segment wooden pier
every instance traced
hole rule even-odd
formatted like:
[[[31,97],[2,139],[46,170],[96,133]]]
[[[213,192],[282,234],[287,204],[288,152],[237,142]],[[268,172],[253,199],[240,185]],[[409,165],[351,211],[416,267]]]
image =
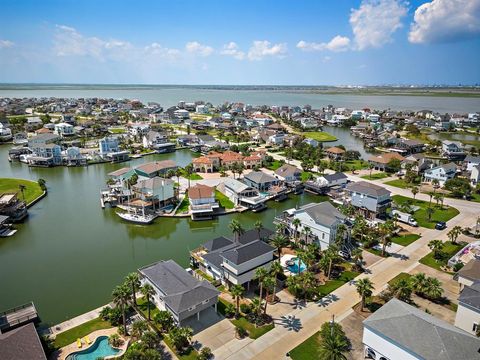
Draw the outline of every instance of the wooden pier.
[[[10,309],[4,312],[0,313],[0,332],[5,332],[9,330],[31,322],[37,323],[40,320],[37,311],[33,302],[32,302]]]

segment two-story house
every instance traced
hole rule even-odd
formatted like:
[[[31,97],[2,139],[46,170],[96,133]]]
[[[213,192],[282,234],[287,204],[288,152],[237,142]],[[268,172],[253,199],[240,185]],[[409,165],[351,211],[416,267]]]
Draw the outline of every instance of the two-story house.
[[[170,203],[175,199],[174,184],[174,180],[158,177],[154,177],[143,180],[139,180],[132,188],[135,198],[128,204],[135,207],[144,208],[142,207],[148,208],[157,209]]]
[[[286,183],[293,183],[301,180],[301,172],[302,171],[293,165],[288,164],[284,164],[278,168],[275,172],[275,176]]]
[[[243,181],[246,184],[256,189],[261,192],[265,192],[269,190],[273,186],[278,185],[280,181],[276,178],[272,176],[261,171],[252,171],[244,176]]]
[[[251,209],[255,211],[265,208],[266,197],[260,194],[257,189],[239,181],[231,178],[227,178],[217,186],[217,190],[218,190],[226,196],[233,202],[235,206],[243,206]]]
[[[435,179],[438,180],[440,186],[444,186],[446,181],[455,177],[457,169],[456,164],[452,163],[442,165],[438,166],[425,170],[424,175],[424,181],[431,182]]]
[[[448,158],[456,158],[461,157],[465,155],[463,143],[456,141],[445,140],[443,141],[442,142],[442,155]]]
[[[59,135],[63,137],[68,136],[72,136],[75,134],[74,127],[73,125],[66,123],[58,123],[56,124],[55,125],[54,132]]]
[[[348,183],[345,189],[350,198],[350,204],[353,206],[362,214],[367,218],[373,219],[376,217],[385,217],[387,209],[391,203],[390,191],[378,185],[363,181]]]
[[[211,218],[211,217],[219,207],[218,203],[215,196],[215,188],[205,185],[197,184],[188,188],[188,196],[190,204],[189,209],[191,213],[192,220]]]
[[[178,326],[181,326],[183,321],[191,317],[196,315],[199,321],[201,312],[213,307],[217,306],[219,291],[206,280],[200,281],[195,278],[184,269],[172,260],[158,262],[139,269],[142,285],[147,284],[151,285],[155,292],[152,299],[156,306],[161,310],[165,310],[169,312]]]
[[[138,176],[144,176],[142,177],[152,178],[156,176],[162,176],[166,174],[170,170],[176,170],[178,167],[176,163],[172,160],[163,160],[159,161],[156,161],[142,164],[134,168]]]
[[[480,156],[467,155],[464,160],[463,163],[464,170],[471,172],[473,169],[475,167],[480,165]]]
[[[168,141],[168,137],[164,134],[160,133],[156,131],[150,131],[143,136],[142,141],[144,149],[151,149],[155,150],[160,153],[171,152],[175,150],[175,144]]]

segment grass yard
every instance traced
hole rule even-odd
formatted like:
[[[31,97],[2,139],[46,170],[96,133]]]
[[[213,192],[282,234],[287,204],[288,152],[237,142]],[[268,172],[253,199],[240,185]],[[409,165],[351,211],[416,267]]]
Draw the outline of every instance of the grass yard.
[[[96,318],[71,329],[61,333],[56,336],[54,343],[55,348],[60,348],[66,346],[75,342],[79,338],[81,338],[97,330],[104,329],[112,328],[112,325],[108,321],[104,321],[100,318]]]
[[[377,173],[370,175],[372,176],[368,175],[361,176],[362,179],[373,180],[378,180],[383,179],[389,177],[389,175],[388,174],[384,172],[379,172],[381,173]]]
[[[401,280],[410,280],[410,279],[412,275],[409,274],[404,272],[402,272],[400,273],[389,281],[388,282],[389,285],[392,285]]]
[[[250,338],[252,339],[256,339],[260,337],[266,333],[274,328],[274,323],[270,324],[259,327],[255,327],[255,325],[251,323],[244,317],[239,317],[241,318],[232,320],[231,321],[234,325],[244,329],[248,332]]]
[[[313,173],[304,171],[302,171],[301,176],[301,181],[306,181],[314,178],[314,177]]]
[[[226,196],[219,191],[217,190],[215,190],[215,197],[218,202],[219,202],[220,206],[226,209],[233,209],[234,207],[234,205],[232,201]]]
[[[427,210],[429,202],[406,197],[399,195],[394,195],[392,198],[396,203],[401,205],[409,201],[411,205],[418,206],[420,209],[414,212],[413,216],[418,223],[419,226],[431,229],[434,229],[436,222],[440,221],[444,221],[446,222],[454,217],[459,214],[459,211],[455,208],[444,205],[442,209],[439,205],[438,207],[433,201],[431,206],[435,210],[431,217],[431,220],[428,220]]]
[[[187,353],[181,355],[176,352],[175,348],[172,343],[168,336],[163,336],[163,340],[168,347],[169,347],[171,351],[175,353],[176,357],[181,360],[194,360],[198,359],[198,353],[192,346]]]
[[[329,294],[346,283],[352,280],[357,276],[359,275],[359,273],[354,271],[343,271],[339,278],[335,279],[329,280],[323,285],[318,286],[318,290],[319,294],[321,297],[325,296]]]
[[[344,170],[346,171],[359,170],[366,169],[368,166],[368,162],[367,162],[363,160],[348,160],[343,163],[345,165],[346,165]]]
[[[188,212],[189,208],[189,199],[188,194],[186,194],[176,212],[176,214],[179,214]]]
[[[337,139],[336,137],[326,132],[320,131],[314,131],[310,132],[304,132],[301,134],[308,138],[313,139],[320,142],[327,142],[336,141]]]
[[[279,160],[275,160],[268,166],[267,167],[267,168],[274,171],[281,167],[282,165],[282,164]]]
[[[202,176],[197,173],[193,172],[189,177],[186,172],[187,171],[182,171],[182,176],[187,179],[194,180],[202,180],[203,178]]]
[[[144,316],[148,318],[148,305],[147,301],[145,297],[139,297],[141,298],[137,298],[137,305],[138,309],[140,309],[144,315]],[[159,310],[153,302],[150,302],[150,316],[152,320],[156,314],[159,313]]]
[[[396,244],[403,246],[407,246],[409,245],[420,238],[421,236],[417,234],[405,234],[403,235],[398,235],[391,238],[391,241]]]
[[[433,256],[433,252],[431,252],[418,261],[423,264],[431,267],[442,272],[441,267],[447,266],[447,261],[467,244],[463,242],[460,242],[455,244],[449,241],[444,243],[444,247],[442,251],[445,253],[444,259],[436,261]]]
[[[319,359],[318,351],[320,343],[320,335],[318,331],[315,334],[308,338],[303,342],[289,352],[291,359],[296,360],[315,360]]]
[[[385,182],[385,184],[393,186],[404,189],[408,188],[416,184],[412,184],[408,183],[403,179],[396,179],[394,180],[393,180]]]
[[[10,192],[18,193],[19,199],[23,199],[19,186],[24,184],[25,188],[24,193],[25,197],[25,201],[29,204],[43,194],[43,191],[37,182],[32,181],[28,180],[9,178],[0,178],[0,194]]]

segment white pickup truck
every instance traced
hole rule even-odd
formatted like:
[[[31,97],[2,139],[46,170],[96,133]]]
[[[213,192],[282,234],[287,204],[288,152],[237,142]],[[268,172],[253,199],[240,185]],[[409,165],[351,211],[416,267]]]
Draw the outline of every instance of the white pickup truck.
[[[392,210],[392,213],[391,211],[392,218],[395,218],[396,217],[398,221],[402,222],[411,226],[417,227],[418,225],[417,221],[409,214],[401,212],[397,210]]]

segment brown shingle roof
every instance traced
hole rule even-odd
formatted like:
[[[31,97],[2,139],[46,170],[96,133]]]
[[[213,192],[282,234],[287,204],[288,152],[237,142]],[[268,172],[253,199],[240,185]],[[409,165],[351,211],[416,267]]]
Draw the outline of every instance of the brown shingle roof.
[[[337,154],[341,154],[345,153],[345,150],[342,149],[337,147],[330,147],[325,150],[325,152],[330,153]]]
[[[374,155],[369,158],[369,162],[370,161],[378,163],[387,164],[392,160],[397,159],[401,161],[405,160],[405,158],[399,154],[395,152],[390,152],[392,153],[387,153],[378,155],[376,156]]]
[[[175,168],[177,166],[175,162],[172,160],[164,160],[162,161],[157,161],[143,164],[136,167],[136,169],[146,173],[148,174],[167,169],[171,168]]]
[[[205,185],[201,184],[197,184],[187,189],[189,190],[188,191],[188,195],[190,199],[197,199],[214,197],[215,195],[214,187],[212,187]]]
[[[3,360],[47,360],[37,332],[33,323],[28,324],[3,334],[0,332],[0,358]]]

